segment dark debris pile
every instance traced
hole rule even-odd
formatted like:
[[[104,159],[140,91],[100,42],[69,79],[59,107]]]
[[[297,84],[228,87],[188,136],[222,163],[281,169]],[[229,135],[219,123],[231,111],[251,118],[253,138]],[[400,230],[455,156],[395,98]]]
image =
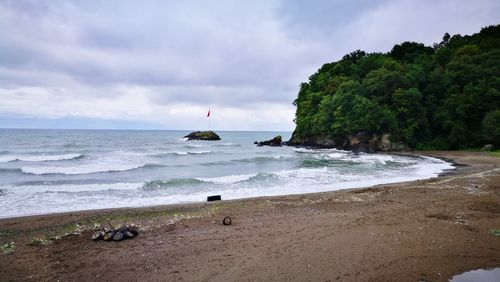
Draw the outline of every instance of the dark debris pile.
[[[107,241],[121,241],[125,239],[132,239],[139,235],[139,230],[138,226],[133,224],[121,226],[117,228],[103,228],[93,233],[90,239],[96,241],[102,240]]]

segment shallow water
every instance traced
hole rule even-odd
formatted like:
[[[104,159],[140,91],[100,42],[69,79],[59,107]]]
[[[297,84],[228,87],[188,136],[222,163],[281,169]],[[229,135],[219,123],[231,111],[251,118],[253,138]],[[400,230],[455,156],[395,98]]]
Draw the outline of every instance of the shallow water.
[[[450,282],[474,282],[478,281],[485,282],[499,282],[500,280],[500,268],[494,268],[490,269],[481,269],[469,271],[458,275],[455,275],[451,280],[450,278]]]
[[[355,154],[351,152],[335,150],[316,150],[288,147],[256,147],[252,141],[269,139],[280,133],[285,141],[290,138],[291,132],[218,132],[223,141],[186,141],[182,138],[189,131],[130,131],[108,130],[22,130],[0,129],[0,217],[119,207],[132,207],[204,201],[208,195],[219,194],[225,199],[317,192],[359,187],[434,177],[446,170],[454,168],[448,163],[434,158],[373,154]]]

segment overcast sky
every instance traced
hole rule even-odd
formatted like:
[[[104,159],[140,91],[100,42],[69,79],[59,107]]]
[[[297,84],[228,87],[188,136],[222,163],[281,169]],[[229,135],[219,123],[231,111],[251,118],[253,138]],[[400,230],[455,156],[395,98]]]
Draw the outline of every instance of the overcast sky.
[[[206,129],[208,108],[212,111],[212,128],[220,130],[293,130],[295,107],[291,104],[297,95],[299,84],[303,82],[323,64],[340,59],[345,54],[357,49],[373,52],[388,52],[395,43],[414,41],[430,44],[440,41],[445,32],[452,34],[471,34],[479,31],[481,27],[500,23],[500,0],[477,0],[351,1],[347,0],[327,1],[128,1],[78,1],[0,0],[0,127],[57,128],[176,129]]]

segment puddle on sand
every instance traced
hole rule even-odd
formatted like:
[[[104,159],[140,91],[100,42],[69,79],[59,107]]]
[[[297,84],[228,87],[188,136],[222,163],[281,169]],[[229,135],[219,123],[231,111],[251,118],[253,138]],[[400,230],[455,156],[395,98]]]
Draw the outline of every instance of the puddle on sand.
[[[449,281],[452,282],[474,282],[478,281],[485,282],[499,282],[500,280],[500,268],[492,268],[490,269],[481,269],[469,271],[464,273],[453,276]]]

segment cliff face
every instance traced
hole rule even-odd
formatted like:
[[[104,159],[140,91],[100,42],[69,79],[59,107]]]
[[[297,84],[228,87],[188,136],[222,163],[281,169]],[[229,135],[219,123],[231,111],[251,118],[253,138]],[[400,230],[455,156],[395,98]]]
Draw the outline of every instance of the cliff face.
[[[333,137],[324,135],[312,136],[297,136],[296,132],[294,132],[291,138],[287,143],[287,145],[294,146],[301,146],[319,148],[333,148],[343,150],[351,150],[355,152],[366,152],[389,151],[408,151],[409,147],[405,144],[401,143],[394,143],[390,141],[390,134],[372,134],[365,132],[358,132],[353,135],[349,135]]]

